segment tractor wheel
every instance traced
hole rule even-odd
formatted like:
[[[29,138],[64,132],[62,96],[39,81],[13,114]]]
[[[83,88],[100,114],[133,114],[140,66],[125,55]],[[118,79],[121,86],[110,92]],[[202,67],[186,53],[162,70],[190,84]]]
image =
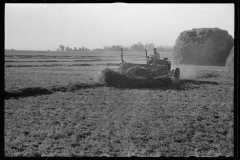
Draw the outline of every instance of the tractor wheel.
[[[175,79],[179,79],[180,75],[180,70],[181,69],[177,68],[176,67],[174,75]]]

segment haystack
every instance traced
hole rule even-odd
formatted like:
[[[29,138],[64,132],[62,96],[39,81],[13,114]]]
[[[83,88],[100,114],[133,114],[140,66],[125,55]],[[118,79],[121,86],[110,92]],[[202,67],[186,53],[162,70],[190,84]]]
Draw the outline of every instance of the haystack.
[[[234,44],[234,40],[232,36],[225,30],[224,30],[217,28],[199,28],[197,29],[187,30],[180,33],[177,39],[173,48],[172,56],[173,60],[173,64],[184,64],[191,65],[224,66],[226,62],[226,60]]]

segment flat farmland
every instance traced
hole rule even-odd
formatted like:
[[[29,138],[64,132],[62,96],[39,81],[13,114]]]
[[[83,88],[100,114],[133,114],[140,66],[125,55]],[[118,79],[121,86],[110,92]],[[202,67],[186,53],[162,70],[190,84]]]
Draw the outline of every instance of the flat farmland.
[[[4,128],[4,152],[6,157],[33,156],[41,157],[46,156],[52,157],[59,156],[77,157],[86,156],[149,156],[154,157],[165,156],[169,157],[190,156],[206,157],[233,156],[234,139],[233,135],[234,119],[233,95],[234,85],[233,77],[229,75],[224,67],[206,66],[173,66],[173,68],[179,67],[181,72],[181,80],[171,87],[157,88],[119,88],[107,87],[98,83],[98,76],[105,67],[107,62],[121,62],[118,52],[111,58],[106,56],[111,53],[105,53],[106,59],[102,56],[88,53],[87,57],[84,62],[72,62],[76,60],[84,60],[84,57],[70,58],[62,57],[58,58],[54,57],[46,60],[59,62],[39,62],[44,57],[34,53],[21,53],[17,52],[5,55],[5,85]],[[144,52],[142,59],[129,55],[125,58],[129,63],[132,58],[137,63],[144,63]],[[101,59],[101,61],[88,61],[93,59]],[[18,55],[31,55],[26,58]],[[18,62],[25,61],[38,61],[36,62]],[[71,60],[71,62],[60,62],[64,61]]]
[[[97,77],[103,69],[107,67],[107,63],[121,63],[120,52],[87,52],[89,51],[81,52],[47,52],[15,51],[6,51],[5,54],[5,90],[8,91],[16,89],[24,88],[29,87],[42,87],[44,88],[53,86],[66,85],[70,83],[90,83],[96,81]],[[124,61],[127,62],[141,63],[145,64],[146,58],[145,53],[133,52],[124,52]],[[161,54],[165,57],[169,57],[171,53],[164,52]]]
[[[70,66],[72,67],[66,66],[57,66],[53,67],[5,67],[5,91],[9,91],[22,88],[33,87],[39,87],[46,88],[54,86],[65,86],[71,83],[89,83],[94,82],[95,78],[100,72],[104,67],[102,66],[98,67],[94,66]]]

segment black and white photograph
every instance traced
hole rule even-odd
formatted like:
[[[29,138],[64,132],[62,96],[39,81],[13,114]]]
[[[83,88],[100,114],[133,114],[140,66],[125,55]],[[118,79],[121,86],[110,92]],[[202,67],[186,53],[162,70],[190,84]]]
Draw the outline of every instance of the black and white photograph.
[[[234,39],[235,29],[235,3],[132,3],[116,2],[114,3],[5,3],[4,8],[4,157],[187,157],[236,157],[234,150],[234,98],[234,52],[236,51]]]

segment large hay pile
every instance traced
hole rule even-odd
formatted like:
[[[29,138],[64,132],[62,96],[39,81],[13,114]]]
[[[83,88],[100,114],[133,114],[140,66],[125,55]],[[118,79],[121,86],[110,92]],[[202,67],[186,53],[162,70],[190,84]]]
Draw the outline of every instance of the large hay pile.
[[[170,85],[172,85],[172,81],[170,78],[166,78],[156,79],[149,78],[149,74],[146,69],[142,68],[138,66],[134,66],[134,64],[125,63],[120,66],[116,72],[110,69],[104,69],[101,74],[101,78],[100,82],[101,82],[108,86],[119,87],[124,87],[141,88],[145,88],[166,87]]]
[[[226,62],[226,60],[234,44],[234,41],[232,36],[228,34],[227,30],[223,30],[218,28],[199,28],[197,29],[187,30],[180,33],[175,43],[172,54],[173,58],[173,64],[177,64],[200,65],[205,65],[224,66]]]

